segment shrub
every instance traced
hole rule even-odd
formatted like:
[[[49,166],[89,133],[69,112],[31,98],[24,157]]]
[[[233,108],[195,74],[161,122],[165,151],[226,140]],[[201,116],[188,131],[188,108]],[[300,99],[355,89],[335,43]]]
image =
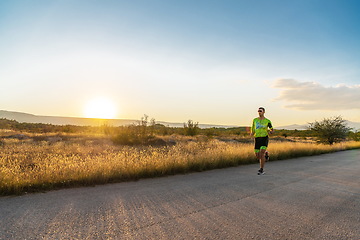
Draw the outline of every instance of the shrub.
[[[355,131],[357,132],[350,132],[349,137],[351,139],[355,141],[360,141],[360,131]]]
[[[346,126],[345,121],[346,120],[343,120],[341,116],[325,119],[320,122],[314,121],[316,122],[310,123],[310,124],[309,128],[316,133],[319,142],[328,143],[330,146],[334,143],[343,141],[348,135],[350,130],[351,129]]]
[[[198,122],[196,122],[196,123],[191,120],[188,120],[187,124],[185,123],[184,122],[184,127],[185,135],[189,136],[193,136],[197,135],[199,129],[198,124]]]
[[[152,125],[148,126],[148,116],[144,115],[139,122],[138,125],[133,125],[122,127],[120,127],[117,133],[110,139],[116,144],[133,146],[131,145],[145,145],[149,144],[152,139],[154,139],[154,135],[155,119],[151,119],[151,124]]]
[[[128,127],[123,127],[118,133],[111,138],[112,142],[116,144],[123,145],[136,145],[141,143],[139,142],[141,142],[139,137],[131,127],[132,126],[126,126]]]

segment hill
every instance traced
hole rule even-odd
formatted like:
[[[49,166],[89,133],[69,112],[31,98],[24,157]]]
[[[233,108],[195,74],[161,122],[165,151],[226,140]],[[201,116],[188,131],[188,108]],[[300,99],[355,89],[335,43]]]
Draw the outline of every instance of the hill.
[[[122,126],[134,124],[138,124],[139,120],[125,119],[103,119],[85,118],[67,117],[45,116],[40,116],[27,113],[18,112],[10,111],[0,110],[0,118],[5,118],[11,120],[15,120],[21,123],[41,123],[57,125],[65,125],[88,126],[98,126],[106,124],[112,126]],[[207,124],[199,124],[199,128],[213,128],[211,127],[221,128],[238,127],[236,126],[217,125]],[[166,126],[173,127],[183,127],[185,123],[173,123],[160,121],[156,121],[157,124],[162,124]]]
[[[305,124],[301,125],[297,124],[292,124],[294,125],[280,126],[275,128],[277,129],[294,130],[306,130],[308,128],[309,124]],[[346,125],[356,131],[359,130],[360,130],[360,122],[345,121]]]
[[[18,112],[10,111],[0,110],[0,118],[4,118],[17,121],[21,123],[41,123],[57,125],[65,125],[88,126],[98,126],[106,124],[112,126],[122,126],[134,124],[138,124],[139,120],[125,119],[102,119],[84,118],[68,117],[46,116],[40,116],[27,113]],[[296,124],[291,125],[275,127],[276,129],[295,130],[306,130],[309,124],[301,124],[303,125]],[[240,127],[238,126],[222,125],[206,124],[199,124],[200,128],[225,128]],[[166,126],[173,127],[183,127],[185,123],[175,123],[160,121],[156,121],[157,124],[162,124]],[[347,125],[354,130],[360,130],[360,122],[356,122],[346,121]]]
[[[294,124],[293,125],[283,126],[275,127],[275,129],[279,129],[280,131],[280,129],[291,130],[306,130],[308,125],[304,124],[305,125]]]
[[[31,114],[19,112],[15,112],[0,110],[0,118],[4,118],[17,121],[21,123],[25,122],[28,123],[40,123],[58,125],[65,125],[88,126],[97,126],[107,124],[114,126],[119,126],[132,124],[137,122],[136,120],[116,119],[98,119],[84,118],[66,117],[44,116],[39,116]]]

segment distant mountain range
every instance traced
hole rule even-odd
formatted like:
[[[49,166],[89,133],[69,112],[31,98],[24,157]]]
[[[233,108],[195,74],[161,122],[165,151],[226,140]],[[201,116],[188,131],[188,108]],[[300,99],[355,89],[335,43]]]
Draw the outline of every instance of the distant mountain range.
[[[280,129],[293,130],[306,130],[308,128],[309,124],[297,125],[299,124],[294,124],[292,125],[276,127],[276,129]],[[345,121],[346,125],[354,130],[360,130],[360,122],[357,122]]]
[[[112,126],[122,126],[134,124],[138,124],[139,120],[123,119],[101,119],[85,118],[67,117],[45,116],[40,116],[26,113],[10,111],[0,110],[0,118],[4,118],[20,122],[33,123],[41,123],[57,125],[65,125],[88,126],[99,126],[105,124]],[[299,130],[307,130],[308,124],[299,125],[294,123],[293,125],[283,126],[276,127],[276,129]],[[239,126],[221,125],[203,124],[199,124],[199,128],[210,128],[214,127],[217,128],[222,128],[241,127]],[[185,123],[172,123],[168,122],[156,121],[157,124],[162,124],[166,126],[173,127],[183,127]],[[360,130],[360,122],[355,122],[347,121],[347,126],[356,130]]]
[[[45,116],[41,116],[25,113],[0,110],[0,118],[4,118],[17,121],[22,123],[26,122],[27,123],[40,123],[58,125],[66,125],[89,126],[97,126],[102,125],[106,123],[107,124],[116,126],[125,125],[131,124],[137,122],[134,120],[112,119],[110,120],[97,119],[85,118],[65,117]]]
[[[88,126],[100,126],[106,124],[112,126],[122,126],[136,124],[141,120],[121,119],[102,119],[86,118],[66,117],[44,116],[40,116],[26,113],[0,110],[0,118],[5,118],[11,120],[15,120],[22,123],[26,122],[27,123],[40,123],[58,125],[65,125]],[[199,128],[213,128],[211,127],[221,128],[238,127],[236,126],[215,125],[209,124],[199,124]],[[156,121],[157,124],[162,124],[166,126],[173,127],[183,127],[185,123],[172,123],[168,122]]]
[[[282,126],[276,127],[276,129],[280,129],[293,130],[306,130],[308,126],[307,124],[300,125],[298,124],[294,124],[292,125]]]

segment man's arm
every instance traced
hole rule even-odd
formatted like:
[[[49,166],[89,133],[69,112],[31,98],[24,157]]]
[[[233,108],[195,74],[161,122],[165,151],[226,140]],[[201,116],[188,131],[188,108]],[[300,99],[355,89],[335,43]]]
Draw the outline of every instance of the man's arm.
[[[269,119],[268,128],[270,129],[269,133],[272,134],[274,131],[271,121]]]
[[[250,136],[253,137],[255,132],[255,123],[253,119],[252,125],[250,131]]]

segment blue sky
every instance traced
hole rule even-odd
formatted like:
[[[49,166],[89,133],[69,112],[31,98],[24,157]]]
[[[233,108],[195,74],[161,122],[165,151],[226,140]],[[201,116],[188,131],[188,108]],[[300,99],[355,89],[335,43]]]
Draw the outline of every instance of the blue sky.
[[[83,117],[87,103],[98,97],[108,98],[117,108],[117,118],[139,119],[144,113],[160,121],[185,122],[189,119],[203,123],[235,125],[249,125],[259,106],[264,106],[267,110],[266,115],[278,126],[296,123],[301,124],[341,114],[347,120],[360,121],[360,16],[360,2],[352,0],[309,0],[293,1],[289,0],[267,1],[262,0],[246,1],[151,1],[65,1],[4,1],[0,2],[0,109],[46,115]]]

